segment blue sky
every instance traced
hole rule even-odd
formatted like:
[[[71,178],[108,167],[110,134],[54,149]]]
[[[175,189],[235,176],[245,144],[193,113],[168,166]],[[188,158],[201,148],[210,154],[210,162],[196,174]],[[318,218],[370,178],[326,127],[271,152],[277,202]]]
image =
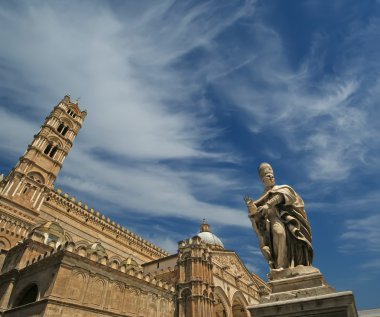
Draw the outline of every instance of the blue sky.
[[[268,161],[273,165],[278,183],[290,184],[303,197],[312,227],[315,256],[314,265],[322,271],[328,283],[340,290],[354,290],[358,309],[379,308],[380,278],[380,171],[379,121],[380,75],[380,1],[318,1],[164,1],[1,1],[0,9],[0,173],[7,174],[24,150],[53,106],[68,92],[73,99],[80,97],[80,107],[88,110],[88,116],[56,182],[60,188],[169,251],[175,253],[177,241],[197,233],[199,224],[205,217],[228,250],[235,249],[250,269],[265,278],[267,266],[258,251],[256,238],[250,226],[242,198],[246,193],[256,198],[263,190],[256,171],[259,162]]]

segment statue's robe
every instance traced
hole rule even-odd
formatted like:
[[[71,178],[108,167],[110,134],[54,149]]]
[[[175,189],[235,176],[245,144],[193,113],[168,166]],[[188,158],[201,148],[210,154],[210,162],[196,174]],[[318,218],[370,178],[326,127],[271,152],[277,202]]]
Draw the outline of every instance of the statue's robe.
[[[301,197],[288,185],[277,185],[269,190],[265,191],[255,203],[257,207],[263,206],[266,202],[274,196],[279,194],[284,198],[282,203],[276,206],[279,218],[286,228],[286,239],[288,260],[290,267],[301,265],[308,266],[312,264],[313,256],[313,250],[311,244],[311,230],[304,207],[304,203]],[[271,237],[269,247],[274,250]]]

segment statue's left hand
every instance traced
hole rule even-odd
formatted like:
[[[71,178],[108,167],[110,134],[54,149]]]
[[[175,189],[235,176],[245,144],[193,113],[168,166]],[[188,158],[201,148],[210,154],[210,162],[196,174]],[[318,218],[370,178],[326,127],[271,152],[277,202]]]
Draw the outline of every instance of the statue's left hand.
[[[253,201],[251,197],[247,195],[245,195],[244,198],[244,200],[247,206],[249,206],[253,204]]]

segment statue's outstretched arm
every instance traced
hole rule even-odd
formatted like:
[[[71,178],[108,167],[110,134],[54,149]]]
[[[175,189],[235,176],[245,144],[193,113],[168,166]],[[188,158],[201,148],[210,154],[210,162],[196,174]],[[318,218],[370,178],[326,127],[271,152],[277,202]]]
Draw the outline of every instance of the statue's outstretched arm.
[[[279,217],[276,207],[278,205],[285,202],[283,195],[279,194],[275,194],[275,195],[268,200],[267,200],[265,204],[261,206],[257,209],[257,212],[261,214],[270,221],[272,221],[277,220],[275,219]]]
[[[267,201],[266,204],[270,207],[272,207],[285,202],[285,200],[282,194],[275,194],[272,198]]]

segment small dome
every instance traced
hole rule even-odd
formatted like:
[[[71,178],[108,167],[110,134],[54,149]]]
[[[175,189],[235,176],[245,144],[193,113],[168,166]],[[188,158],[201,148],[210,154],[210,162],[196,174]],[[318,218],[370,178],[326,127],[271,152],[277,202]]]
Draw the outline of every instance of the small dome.
[[[56,235],[63,235],[64,237],[64,231],[63,229],[58,222],[54,221],[50,221],[45,223],[44,223],[39,226],[35,227],[34,230],[40,232],[46,233],[50,233]]]
[[[210,231],[210,226],[204,221],[200,226],[200,233],[197,234],[202,240],[203,241],[213,249],[224,249],[224,246],[220,239],[214,234]]]
[[[62,243],[65,239],[65,234],[64,230],[57,221],[49,221],[37,226],[33,229],[29,235],[29,237],[33,235],[33,233],[37,233],[42,235],[43,237],[44,235],[44,243],[48,244],[51,241]]]

